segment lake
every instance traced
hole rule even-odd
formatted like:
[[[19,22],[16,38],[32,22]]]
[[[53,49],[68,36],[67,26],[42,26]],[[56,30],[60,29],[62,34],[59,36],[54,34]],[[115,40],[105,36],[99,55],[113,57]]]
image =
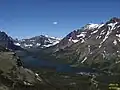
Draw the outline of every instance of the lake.
[[[78,68],[72,67],[68,64],[58,64],[58,63],[46,60],[40,60],[32,57],[32,56],[29,56],[25,57],[21,59],[23,63],[23,64],[25,67],[34,68],[44,68],[42,67],[47,68],[52,68],[56,69],[57,72],[70,72],[74,73],[85,72],[94,72],[94,70],[90,68]]]

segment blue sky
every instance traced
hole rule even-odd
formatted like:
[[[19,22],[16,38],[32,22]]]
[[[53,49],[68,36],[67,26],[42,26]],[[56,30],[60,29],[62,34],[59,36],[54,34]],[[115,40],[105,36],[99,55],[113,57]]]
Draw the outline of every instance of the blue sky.
[[[88,23],[99,23],[104,22],[112,17],[120,17],[120,0],[0,0],[0,28],[5,31],[10,35],[14,37],[23,38],[39,35],[44,34],[50,35],[51,36],[62,37],[66,35],[75,29],[79,28]]]

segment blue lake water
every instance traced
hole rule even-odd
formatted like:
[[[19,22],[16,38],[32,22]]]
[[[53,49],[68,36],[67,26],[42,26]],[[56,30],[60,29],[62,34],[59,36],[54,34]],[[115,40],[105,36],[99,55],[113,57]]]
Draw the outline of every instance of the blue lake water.
[[[59,64],[51,61],[45,60],[41,60],[34,58],[30,56],[26,57],[25,56],[22,60],[24,66],[32,68],[42,68],[40,67],[52,68],[56,69],[57,72],[75,72],[73,73],[82,72],[95,72],[91,69],[85,68],[74,68],[72,67],[68,64]]]

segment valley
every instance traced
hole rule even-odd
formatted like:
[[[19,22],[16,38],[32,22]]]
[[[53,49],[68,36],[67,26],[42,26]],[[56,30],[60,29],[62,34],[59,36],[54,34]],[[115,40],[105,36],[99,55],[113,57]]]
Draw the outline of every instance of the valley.
[[[104,23],[100,24],[87,24],[84,26],[78,29],[71,32],[62,39],[57,38],[55,37],[51,37],[44,35],[37,36],[26,39],[18,40],[19,39],[14,39],[6,34],[5,32],[1,31],[0,32],[0,90],[119,90],[120,88],[120,19],[115,17],[114,17]]]

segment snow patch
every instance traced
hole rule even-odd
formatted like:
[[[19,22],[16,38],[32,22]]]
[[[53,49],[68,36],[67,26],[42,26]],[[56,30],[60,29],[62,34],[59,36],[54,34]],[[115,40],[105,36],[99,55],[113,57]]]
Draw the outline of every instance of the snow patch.
[[[59,41],[54,42],[52,44],[44,45],[42,46],[47,47],[53,46],[59,43]]]
[[[119,43],[120,42],[120,38],[118,38]]]
[[[111,26],[111,30],[115,29],[115,26],[118,22],[114,23],[107,24],[109,25],[107,26]]]
[[[115,36],[120,38],[120,34],[115,34],[117,35]]]
[[[104,24],[100,24],[98,27],[98,29],[104,26]]]
[[[102,45],[100,43],[99,47],[100,49]]]
[[[86,41],[84,39],[80,39],[82,44],[83,43]]]
[[[32,47],[34,45],[30,44],[24,44],[25,47]]]
[[[98,30],[96,30],[91,33],[92,34],[94,34],[98,32]]]
[[[76,43],[80,40],[71,40],[75,43]]]
[[[90,54],[93,54],[93,52],[90,52]]]
[[[35,73],[36,77],[38,81],[42,81],[42,79],[40,78],[38,73]]]
[[[59,43],[59,41],[55,41],[52,45],[55,45]]]
[[[116,65],[118,63],[120,63],[120,61],[116,61]]]
[[[100,48],[102,44],[106,41],[110,34],[112,33],[113,27],[112,28],[108,28],[110,29],[108,30],[106,35],[105,36],[103,40],[100,44],[99,48]],[[112,23],[113,24],[109,24],[109,25],[114,26],[116,25]]]
[[[92,51],[90,49],[90,45],[88,45],[88,52]]]
[[[84,28],[87,29],[94,29],[98,27],[99,25],[100,24],[95,24],[91,23],[89,24]]]
[[[83,63],[87,60],[87,57],[86,57],[80,62]]]
[[[100,38],[98,37],[100,36],[96,36],[96,39]]]
[[[38,43],[37,42],[36,46],[40,46],[42,44]]]
[[[86,32],[82,32],[79,36],[78,34],[77,37],[81,37],[84,38],[86,34]]]
[[[103,29],[100,34],[100,35],[104,35],[106,33]]]
[[[115,39],[113,42],[114,45],[117,45],[117,41]]]
[[[48,38],[57,40],[61,40],[63,38],[52,37],[53,36],[43,35]]]
[[[99,39],[103,36],[97,36],[96,39]]]
[[[69,40],[69,42],[72,41],[72,37],[70,37]]]
[[[116,27],[119,28],[120,26],[120,25],[118,26]]]
[[[103,53],[102,52],[103,58],[105,58],[105,54]]]
[[[24,85],[31,86],[32,84],[25,81],[24,82],[23,81]]]
[[[39,74],[35,73],[36,76],[39,76]]]
[[[15,45],[20,46],[20,43],[14,43]]]

